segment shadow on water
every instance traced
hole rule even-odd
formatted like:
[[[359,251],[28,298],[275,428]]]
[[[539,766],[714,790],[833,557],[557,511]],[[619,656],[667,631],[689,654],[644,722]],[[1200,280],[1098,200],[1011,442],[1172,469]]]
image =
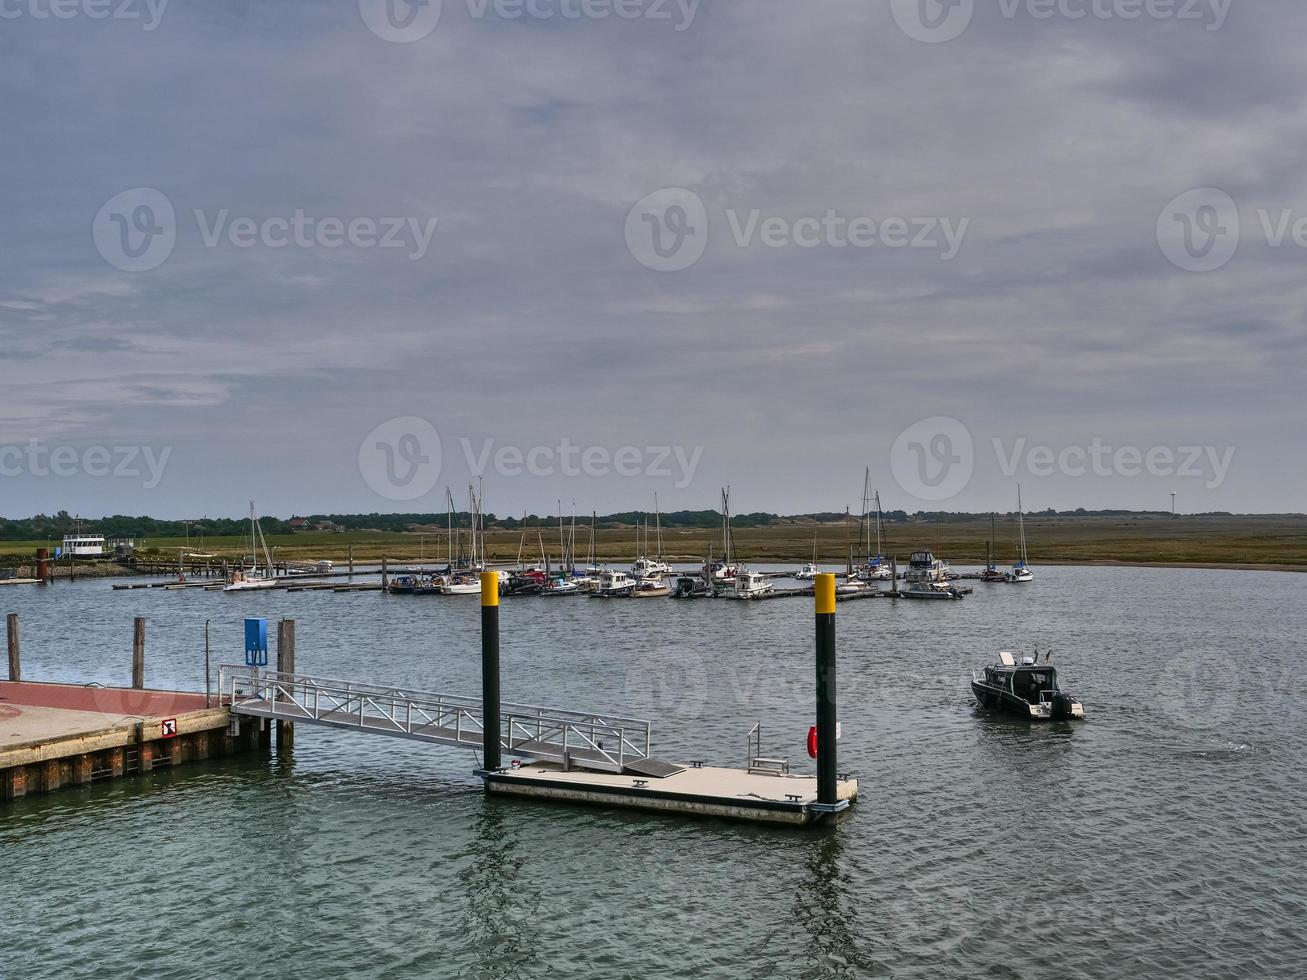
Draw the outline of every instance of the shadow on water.
[[[472,965],[466,975],[495,979],[538,975],[539,941],[523,923],[544,898],[523,873],[524,860],[509,824],[513,810],[487,794],[478,812],[470,846],[473,852],[470,863],[456,877],[465,894],[464,948]]]
[[[859,950],[856,937],[859,933],[856,915],[856,903],[851,900],[852,883],[849,869],[845,863],[844,836],[839,827],[814,829],[810,839],[803,842],[805,872],[796,887],[793,913],[795,925],[803,930],[809,966],[796,975],[806,978],[858,976],[871,966]]]

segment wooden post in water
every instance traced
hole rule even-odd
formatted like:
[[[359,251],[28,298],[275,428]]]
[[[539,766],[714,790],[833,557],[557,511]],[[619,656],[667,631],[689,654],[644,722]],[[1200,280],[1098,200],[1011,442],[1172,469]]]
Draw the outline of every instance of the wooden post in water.
[[[381,560],[381,587],[383,592],[388,590],[388,559],[383,556]]]
[[[816,707],[818,804],[831,805],[837,803],[837,709],[835,639],[836,583],[834,574],[825,573],[817,576],[815,588],[816,636]]]
[[[7,633],[9,680],[13,682],[21,682],[21,674],[19,636],[19,621],[17,613],[10,613],[7,617]]]
[[[348,550],[348,570],[351,577],[353,576],[355,571],[353,546],[352,543],[347,546]]]
[[[134,624],[133,655],[132,670],[132,688],[137,689],[143,689],[145,685],[144,673],[145,626],[146,620],[142,617],[135,617]]]
[[[496,571],[483,571],[481,576],[483,727],[483,770],[491,773],[502,768],[500,753],[500,740],[501,718],[499,624],[499,577]]]
[[[284,674],[293,674],[295,670],[295,619],[283,619],[278,622],[277,639],[277,672]],[[278,720],[276,731],[278,752],[293,748],[294,732],[294,722]]]

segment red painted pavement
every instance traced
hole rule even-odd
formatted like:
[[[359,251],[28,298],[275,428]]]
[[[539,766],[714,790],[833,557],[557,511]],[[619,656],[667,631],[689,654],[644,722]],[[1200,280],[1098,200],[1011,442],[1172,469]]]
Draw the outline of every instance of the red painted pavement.
[[[0,680],[0,704],[37,706],[129,715],[164,717],[205,708],[205,696],[200,694],[28,682],[16,683]]]

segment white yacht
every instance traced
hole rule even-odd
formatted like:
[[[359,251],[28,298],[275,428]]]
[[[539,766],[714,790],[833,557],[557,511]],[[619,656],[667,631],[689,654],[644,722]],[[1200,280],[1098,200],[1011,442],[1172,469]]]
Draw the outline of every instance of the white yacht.
[[[813,581],[819,573],[818,566],[812,562],[808,562],[794,575],[795,579],[802,581]]]

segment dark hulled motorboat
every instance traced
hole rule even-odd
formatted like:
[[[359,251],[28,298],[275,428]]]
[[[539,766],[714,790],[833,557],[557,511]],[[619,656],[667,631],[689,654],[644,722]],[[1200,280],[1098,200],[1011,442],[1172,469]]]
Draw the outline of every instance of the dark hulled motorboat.
[[[1047,654],[1044,663],[1037,663],[1037,657],[1024,657],[1019,665],[1011,653],[1001,651],[999,663],[974,673],[971,686],[978,703],[985,708],[1003,711],[1031,721],[1064,721],[1084,719],[1084,709],[1079,701],[1059,688],[1056,669],[1047,661],[1052,654]]]

